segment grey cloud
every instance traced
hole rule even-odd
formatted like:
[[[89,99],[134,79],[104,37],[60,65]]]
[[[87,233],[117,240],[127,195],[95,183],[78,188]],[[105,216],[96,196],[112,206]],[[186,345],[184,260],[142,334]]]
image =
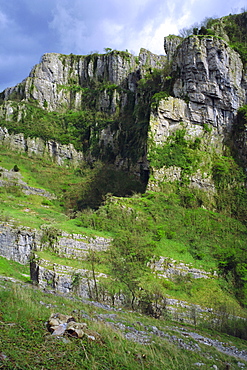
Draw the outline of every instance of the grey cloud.
[[[163,37],[171,33],[178,33],[181,28],[188,27],[194,23],[202,21],[206,16],[221,16],[240,11],[245,5],[245,0],[209,0],[205,1],[193,0],[93,0],[10,0],[0,2],[0,29],[1,33],[0,52],[0,91],[19,82],[28,75],[33,65],[39,62],[41,56],[47,52],[59,52],[64,53],[87,54],[93,51],[103,52],[105,47],[122,50],[128,49],[137,53],[141,47],[145,47],[156,53],[163,53]]]

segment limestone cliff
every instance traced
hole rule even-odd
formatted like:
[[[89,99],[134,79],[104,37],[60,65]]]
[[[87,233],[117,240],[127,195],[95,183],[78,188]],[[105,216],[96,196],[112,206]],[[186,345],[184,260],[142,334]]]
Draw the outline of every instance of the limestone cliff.
[[[13,150],[24,153],[27,153],[30,157],[34,155],[40,157],[48,158],[52,160],[59,165],[68,165],[76,167],[84,160],[83,153],[75,150],[73,144],[63,145],[58,142],[54,140],[48,140],[46,141],[40,138],[36,137],[31,138],[29,137],[25,137],[23,133],[15,134],[10,134],[6,128],[0,126],[0,145],[3,145]]]
[[[27,138],[27,134],[10,139],[6,133],[2,140],[4,144],[13,140],[27,151],[43,155],[47,153],[62,165],[67,157],[71,163],[85,160],[91,163],[99,159],[133,173],[146,183],[151,168],[154,175],[166,171],[168,178],[181,179],[181,166],[176,163],[162,166],[158,170],[150,159],[151,145],[147,154],[148,135],[152,142],[152,148],[161,146],[168,141],[177,130],[185,130],[186,139],[192,141],[204,152],[224,154],[226,146],[234,147],[236,152],[245,160],[246,145],[244,133],[240,138],[235,129],[237,112],[240,107],[246,104],[247,76],[240,55],[230,47],[227,41],[211,35],[193,35],[184,39],[177,36],[166,37],[164,46],[167,56],[157,56],[142,48],[138,58],[127,52],[111,51],[105,54],[95,54],[84,56],[66,55],[50,53],[43,56],[40,63],[33,68],[28,78],[13,88],[6,89],[2,94],[4,100],[0,110],[1,121],[16,134],[19,126],[25,130],[25,121],[30,120],[36,123],[40,116],[28,110],[27,103],[38,107],[44,112],[83,112],[76,118],[68,116],[63,123],[58,116],[56,123],[59,128],[56,134],[54,126],[45,127],[47,139],[42,142],[36,138],[41,130],[32,131],[32,138]],[[214,185],[210,178],[212,167],[208,161],[203,160],[204,170],[198,167],[190,175],[190,181],[196,186],[209,188],[214,191]],[[58,143],[66,135],[65,146]],[[43,125],[51,119],[48,115],[45,121],[41,116]],[[70,140],[76,141],[77,153]],[[50,141],[49,134],[53,135]]]
[[[29,77],[15,87],[4,90],[4,100],[11,99],[14,95],[27,101],[34,99],[41,107],[45,107],[50,110],[68,109],[69,108],[82,109],[85,98],[85,89],[97,84],[101,85],[100,93],[97,100],[97,109],[104,111],[115,112],[120,101],[120,105],[124,106],[126,103],[128,91],[135,92],[137,87],[137,82],[144,76],[146,69],[156,68],[160,69],[165,65],[166,58],[153,54],[145,49],[141,49],[139,56],[136,57],[127,52],[121,52],[115,51],[105,54],[92,54],[87,56],[73,55],[65,55],[53,53],[46,54],[42,57],[41,62],[34,67],[30,73]],[[114,91],[113,97],[109,97],[107,89],[110,85]],[[116,87],[121,87],[126,91],[119,91]]]
[[[89,237],[85,235],[77,234],[68,234],[64,232],[58,232],[56,240],[52,240],[52,248],[51,246],[51,240],[47,240],[47,229],[45,226],[40,230],[36,230],[14,225],[9,222],[4,223],[0,223],[0,256],[4,257],[22,264],[26,264],[29,263],[33,253],[51,248],[56,252],[58,256],[65,258],[81,260],[85,258],[89,250],[100,251],[106,250],[112,239],[107,239],[99,236]]]
[[[178,48],[173,60],[173,71],[176,75],[173,91],[175,97],[182,98],[189,100],[190,121],[193,123],[208,123],[217,128],[219,133],[228,131],[232,128],[237,109],[246,103],[246,76],[244,72],[243,64],[239,55],[227,45],[224,41],[217,38],[209,37],[200,38],[198,37],[188,37]]]
[[[173,54],[172,65],[172,75],[174,79],[173,90],[173,96],[160,101],[159,105],[153,107],[150,122],[150,131],[149,135],[153,143],[157,148],[168,142],[174,135],[177,130],[184,130],[186,139],[197,143],[201,151],[208,154],[207,163],[205,167],[205,155],[201,160],[200,165],[190,175],[190,182],[195,186],[213,192],[215,191],[211,175],[213,165],[209,163],[213,153],[224,154],[226,144],[234,147],[240,156],[245,147],[242,138],[240,147],[237,138],[233,139],[233,133],[237,124],[237,110],[246,103],[247,95],[246,86],[246,73],[239,54],[230,48],[225,41],[211,36],[200,37],[192,36],[183,40],[179,45],[176,38],[168,52]],[[156,184],[166,180],[181,180],[181,169],[175,165],[161,168],[153,167],[153,174]],[[154,182],[150,188],[155,188]],[[169,38],[170,43],[174,39]]]
[[[24,132],[26,142],[20,144],[26,146],[28,152],[49,152],[51,157],[55,157],[54,152],[66,152],[65,157],[82,159],[81,154],[76,155],[71,146],[69,149],[67,142],[77,140],[77,149],[84,152],[83,159],[90,162],[100,159],[114,164],[118,168],[129,170],[139,176],[146,178],[142,175],[142,171],[148,171],[147,162],[145,158],[147,131],[149,119],[150,101],[152,94],[159,91],[162,72],[166,62],[166,57],[153,54],[145,49],[141,49],[139,56],[135,57],[127,52],[113,51],[103,55],[95,54],[84,56],[53,54],[45,54],[42,58],[40,63],[34,67],[28,78],[14,88],[6,89],[2,94],[4,101],[0,109],[0,117],[12,131],[17,134],[19,125],[21,130],[26,130],[25,122],[30,120],[35,128],[37,120],[43,121],[30,135],[38,136],[46,132],[46,138],[50,134],[57,139],[52,141],[46,140],[45,147],[38,139],[28,139],[29,132]],[[69,117],[65,124],[61,123],[62,119],[56,124],[61,126],[57,135],[51,134],[54,129],[55,125],[47,130],[40,130],[41,125],[54,118],[49,116],[44,123],[42,113],[37,112],[37,107],[48,113],[52,111],[60,112],[82,112],[82,118],[79,117],[74,126]],[[147,95],[144,88],[146,81],[151,81],[153,74],[157,75],[158,82],[157,87],[154,83]],[[66,143],[67,148],[59,146],[58,142],[65,132],[67,136]],[[58,157],[57,162],[65,162]],[[139,122],[142,119],[141,128]],[[26,106],[31,104],[31,108]],[[54,146],[55,150],[51,150]]]

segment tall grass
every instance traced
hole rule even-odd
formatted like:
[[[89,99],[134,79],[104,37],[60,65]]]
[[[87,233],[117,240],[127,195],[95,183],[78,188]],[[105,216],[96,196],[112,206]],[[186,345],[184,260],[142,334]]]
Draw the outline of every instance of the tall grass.
[[[47,294],[31,287],[5,282],[5,289],[0,289],[0,333],[1,355],[5,356],[1,361],[0,366],[6,370],[23,369],[50,369],[54,370],[67,369],[94,369],[98,370],[109,369],[126,369],[130,370],[149,369],[192,369],[197,368],[196,363],[204,363],[207,368],[211,368],[214,363],[221,367],[227,360],[234,368],[235,364],[234,360],[208,346],[200,345],[201,351],[191,351],[178,344],[181,336],[181,342],[186,342],[185,338],[177,333],[178,338],[174,344],[161,337],[153,337],[151,343],[144,345],[125,339],[124,333],[97,319],[97,315],[106,311],[82,303],[78,301]],[[85,338],[80,339],[56,337],[50,335],[47,331],[46,322],[52,312],[60,312],[64,314],[72,314],[81,321],[80,315],[89,315],[82,320],[87,322],[89,330],[99,333],[99,340],[91,341]],[[118,312],[118,322],[124,322],[131,327],[142,329],[147,325],[151,327],[157,327],[164,331],[169,336],[174,335],[173,324],[168,322],[159,322],[153,319],[126,312]],[[244,343],[231,338],[232,343],[244,347]],[[218,333],[217,338],[226,342],[226,338],[221,338]],[[188,344],[193,344],[192,340],[187,340]],[[214,336],[207,331],[207,335]]]

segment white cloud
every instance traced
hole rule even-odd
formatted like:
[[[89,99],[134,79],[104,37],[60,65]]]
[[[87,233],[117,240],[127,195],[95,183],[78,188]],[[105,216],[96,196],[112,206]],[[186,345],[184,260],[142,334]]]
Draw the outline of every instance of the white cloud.
[[[0,11],[0,28],[3,29],[7,27],[9,23],[9,19],[8,19],[7,15]]]
[[[103,52],[105,47],[109,47],[113,49],[133,51],[137,54],[142,46],[158,54],[164,54],[163,39],[169,34],[178,34],[180,29],[189,27],[196,22],[200,23],[205,17],[226,15],[230,13],[238,12],[247,5],[245,0],[210,0],[204,1],[194,0],[79,0],[9,0],[0,2],[0,29],[2,33],[1,44],[1,60],[7,60],[10,56],[15,63],[14,71],[10,73],[5,63],[1,64],[0,77],[1,84],[7,84],[7,74],[11,75],[10,80],[18,69],[20,75],[18,82],[23,78],[24,71],[27,76],[31,65],[37,63],[44,52],[50,52],[82,54],[87,54],[93,51]]]

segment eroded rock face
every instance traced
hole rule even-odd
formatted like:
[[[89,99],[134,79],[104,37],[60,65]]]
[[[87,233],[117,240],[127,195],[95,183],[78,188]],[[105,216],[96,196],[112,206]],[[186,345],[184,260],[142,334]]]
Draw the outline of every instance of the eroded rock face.
[[[95,298],[96,291],[95,290],[95,280],[94,282],[92,271],[85,269],[80,269],[54,263],[41,259],[33,259],[31,262],[31,273],[32,281],[37,282],[41,288],[46,289],[51,289],[55,291],[59,292],[63,294],[70,294],[74,293],[83,298]],[[107,278],[106,274],[95,272],[95,276],[97,281],[101,278]]]
[[[26,264],[29,262],[30,256],[32,250],[36,249],[36,245],[38,237],[33,231],[25,229],[17,228],[16,229],[8,225],[0,224],[0,255],[10,260],[18,262],[22,264]]]
[[[0,144],[10,148],[19,152],[25,152],[30,156],[34,155],[40,157],[45,157],[51,159],[59,165],[66,165],[77,166],[83,161],[84,157],[82,152],[75,150],[73,144],[64,145],[52,140],[45,141],[40,138],[25,138],[24,134],[10,134],[5,127],[0,127]]]
[[[161,100],[157,109],[152,111],[150,119],[150,130],[149,134],[151,139],[156,147],[162,147],[177,130],[185,130],[185,139],[194,141],[196,139],[200,141],[200,149],[209,153],[222,153],[224,145],[224,135],[218,131],[217,127],[208,125],[208,132],[205,128],[204,116],[199,113],[201,112],[194,111],[191,104],[186,102],[182,99],[170,97],[164,100]],[[203,165],[195,171],[189,177],[191,187],[206,191],[210,195],[215,194],[215,188],[210,169],[210,156],[204,159]],[[152,181],[149,181],[148,187],[150,190],[159,191],[160,185],[165,181],[172,182],[181,181],[182,175],[181,167],[173,166],[158,168],[152,168]]]
[[[150,135],[155,146],[162,146],[178,130],[186,130],[186,140],[200,140],[200,149],[206,153],[214,153],[223,154],[226,142],[231,143],[243,159],[246,151],[243,133],[241,138],[232,135],[235,130],[237,113],[238,108],[246,103],[246,76],[240,56],[228,46],[226,42],[218,38],[206,37],[201,38],[193,36],[185,39],[178,47],[175,41],[174,47],[167,45],[168,52],[173,53],[172,67],[174,80],[173,92],[175,97],[170,97],[160,101],[158,107],[152,110],[150,120]],[[202,162],[203,168],[207,167],[206,171],[199,168],[189,179],[192,186],[211,193],[215,193],[210,164],[206,166]],[[181,180],[181,168],[175,167],[152,169],[156,183],[149,183],[149,188],[159,190],[154,186],[163,181],[172,181]]]
[[[167,99],[161,100],[157,109],[152,111],[150,119],[150,133],[156,145],[160,145],[165,142],[168,138],[170,136],[179,129],[185,128],[187,137],[196,138],[203,138],[205,142],[205,146],[210,150],[222,151],[224,137],[225,137],[222,131],[222,127],[215,127],[211,125],[209,127],[208,122],[203,113],[194,109],[195,107],[191,102],[187,103],[182,99],[178,98],[168,97]],[[205,131],[205,123],[209,129]]]
[[[47,244],[42,242],[42,238],[44,231],[31,230],[23,227],[15,227],[9,223],[0,223],[0,256],[13,260],[20,263],[25,264],[29,262],[32,252],[48,248]],[[56,241],[53,241],[53,249],[56,250],[57,254],[61,257],[73,259],[85,259],[89,251],[105,251],[109,246],[111,239],[95,236],[94,238],[79,234],[72,234],[62,233],[58,237]]]
[[[118,105],[124,106],[127,100],[127,90],[134,92],[136,91],[137,83],[142,76],[146,67],[161,69],[167,60],[164,56],[158,56],[142,48],[138,58],[126,52],[113,52],[105,54],[94,54],[86,56],[74,55],[65,55],[54,53],[48,53],[43,55],[41,62],[33,68],[28,78],[13,88],[9,88],[4,91],[4,96],[5,100],[9,99],[13,93],[17,94],[20,99],[28,100],[33,99],[37,101],[41,107],[45,107],[49,110],[58,110],[71,108],[82,109],[82,102],[85,97],[85,89],[89,83],[105,83],[107,86],[102,88],[97,100],[97,109],[100,111],[107,111],[109,113],[115,113]],[[119,86],[126,90],[120,94],[118,91],[114,91],[114,95],[110,97],[106,92],[108,86],[114,87],[114,85]]]
[[[164,38],[164,48],[169,62],[170,61],[174,58],[173,57],[175,52],[177,48],[181,43],[183,39],[182,37],[173,35],[170,35]]]
[[[188,136],[202,139],[202,145],[209,151],[223,152],[224,143],[230,138],[238,151],[242,153],[242,158],[246,158],[246,139],[243,133],[241,138],[232,135],[238,108],[246,103],[247,79],[240,56],[223,40],[210,36],[206,37],[192,36],[183,40],[179,37],[170,36],[165,39],[165,49],[168,57],[154,55],[143,48],[137,58],[126,52],[112,52],[102,55],[95,54],[86,56],[64,55],[51,53],[44,55],[40,63],[34,67],[28,78],[14,88],[5,90],[5,101],[0,110],[0,117],[10,121],[14,114],[18,119],[25,118],[25,107],[20,104],[17,111],[8,100],[13,92],[26,101],[30,99],[37,101],[40,106],[48,110],[82,109],[89,90],[96,84],[101,87],[98,91],[94,109],[110,117],[115,117],[126,108],[131,116],[135,116],[135,111],[141,98],[137,85],[141,78],[154,69],[162,69],[167,64],[167,60],[172,62],[173,96],[161,101],[156,111],[152,112],[150,122],[150,135],[158,146],[164,143],[171,134],[181,127],[182,121]],[[106,125],[100,129],[94,139],[98,143],[100,155],[111,155],[110,159],[117,168],[131,172],[141,179],[145,176],[145,185],[150,170],[146,154],[146,138],[141,130],[133,130],[135,136],[142,135],[142,140],[132,140],[130,131],[125,132],[125,121],[117,125]],[[48,155],[58,163],[79,163],[83,158],[82,154],[75,151],[72,145],[61,145],[53,141],[44,142],[39,139],[26,139],[21,134],[10,136],[0,133],[0,140],[14,148],[21,148],[31,154]],[[197,173],[191,181],[196,185],[203,182],[204,174]],[[91,161],[98,159],[88,152],[86,160]],[[138,151],[129,144],[138,141]],[[139,123],[133,119],[132,125]],[[149,107],[142,107],[149,112]],[[206,133],[205,127],[211,128]],[[209,186],[210,179],[205,186]]]
[[[231,131],[238,108],[246,103],[246,78],[244,72],[243,65],[239,55],[227,45],[225,41],[215,38],[210,37],[206,38],[193,37],[189,37],[178,47],[173,60],[173,72],[177,75],[173,90],[175,97],[184,99],[189,101],[189,107],[191,114],[191,123],[206,123],[216,127],[219,133]]]

